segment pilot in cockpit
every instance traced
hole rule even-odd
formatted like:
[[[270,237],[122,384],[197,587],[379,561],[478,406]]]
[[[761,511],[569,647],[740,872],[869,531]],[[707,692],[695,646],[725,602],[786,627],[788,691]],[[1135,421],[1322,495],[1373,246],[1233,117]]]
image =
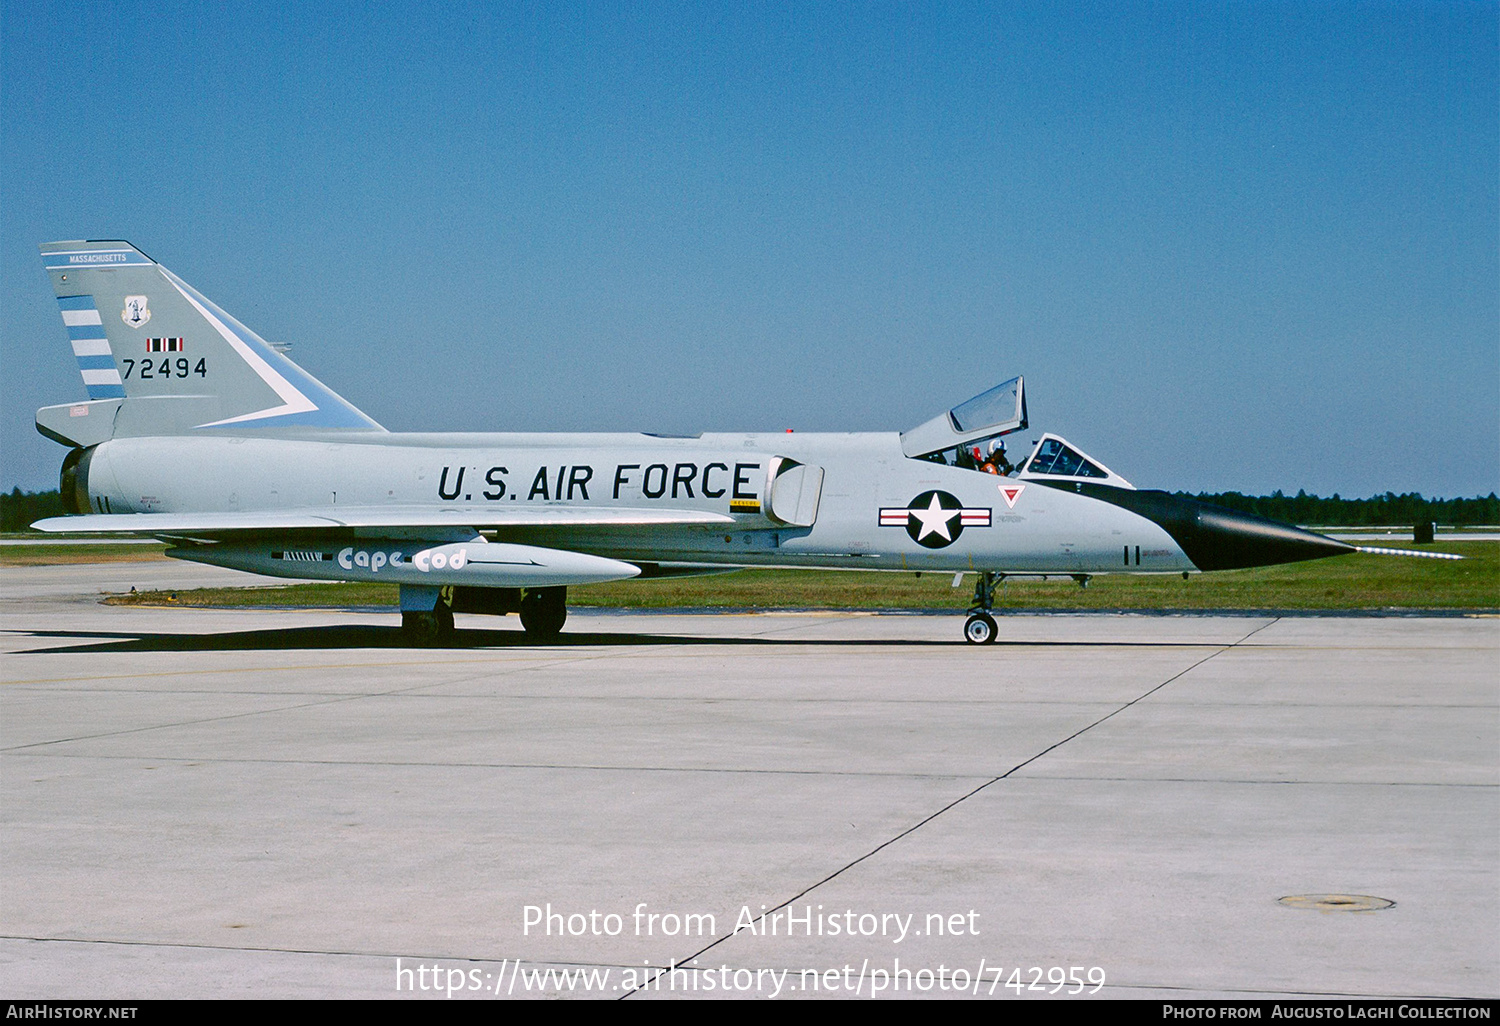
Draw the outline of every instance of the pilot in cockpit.
[[[1016,472],[1016,468],[1008,459],[1003,439],[996,438],[990,444],[990,451],[988,457],[981,467],[985,471],[1003,476],[1008,476]]]

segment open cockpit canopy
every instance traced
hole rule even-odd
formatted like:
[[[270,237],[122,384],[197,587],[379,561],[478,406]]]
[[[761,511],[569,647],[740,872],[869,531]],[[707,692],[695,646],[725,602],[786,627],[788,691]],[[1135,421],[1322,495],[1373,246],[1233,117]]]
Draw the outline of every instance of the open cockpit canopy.
[[[907,457],[928,460],[968,469],[1047,481],[1085,481],[1133,489],[1132,484],[1054,434],[1044,434],[1029,456],[1013,468],[1009,462],[1001,436],[1027,428],[1028,419],[1023,380],[1019,375],[900,435],[903,452]]]
[[[1027,427],[1027,412],[1022,378],[1017,376],[902,434],[901,441],[904,455],[915,458],[931,458],[946,451],[983,442]]]

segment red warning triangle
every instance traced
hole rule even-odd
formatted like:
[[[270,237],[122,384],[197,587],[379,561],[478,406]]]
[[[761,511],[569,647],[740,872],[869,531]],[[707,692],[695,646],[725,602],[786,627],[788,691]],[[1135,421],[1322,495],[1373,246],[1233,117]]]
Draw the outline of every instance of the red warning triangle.
[[[1004,484],[997,486],[1008,507],[1013,509],[1018,498],[1026,486],[1023,484]]]

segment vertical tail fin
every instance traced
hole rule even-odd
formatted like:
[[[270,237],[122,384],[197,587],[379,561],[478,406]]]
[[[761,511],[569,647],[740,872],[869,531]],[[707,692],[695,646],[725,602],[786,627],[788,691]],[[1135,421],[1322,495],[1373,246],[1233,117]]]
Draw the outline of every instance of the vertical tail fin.
[[[382,431],[380,426],[165,268],[128,243],[116,241],[52,242],[40,247],[89,397],[114,409],[111,436],[180,434],[203,429],[241,432],[274,429]],[[50,422],[76,415],[78,407],[51,407],[38,413],[38,427],[51,437],[59,437]]]

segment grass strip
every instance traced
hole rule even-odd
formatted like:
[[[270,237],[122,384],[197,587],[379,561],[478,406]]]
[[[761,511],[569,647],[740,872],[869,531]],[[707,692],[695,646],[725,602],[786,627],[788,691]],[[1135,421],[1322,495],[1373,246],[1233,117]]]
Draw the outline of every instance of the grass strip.
[[[1464,562],[1359,554],[1281,566],[1197,575],[1096,575],[1086,589],[1068,580],[1010,580],[997,593],[997,607],[1010,609],[1252,610],[1500,609],[1500,542],[1444,542],[1428,546],[1400,546],[1465,555]],[[568,601],[572,607],[748,609],[959,609],[967,606],[976,577],[969,573],[960,589],[951,588],[952,573],[750,570],[730,574],[668,580],[629,581],[569,588]],[[395,585],[353,583],[139,592],[107,598],[111,604],[333,608],[396,607],[398,593]]]
[[[161,561],[165,559],[166,546],[161,543],[128,543],[124,544],[94,543],[84,544],[59,542],[54,544],[22,544],[0,545],[0,566],[28,566]]]

